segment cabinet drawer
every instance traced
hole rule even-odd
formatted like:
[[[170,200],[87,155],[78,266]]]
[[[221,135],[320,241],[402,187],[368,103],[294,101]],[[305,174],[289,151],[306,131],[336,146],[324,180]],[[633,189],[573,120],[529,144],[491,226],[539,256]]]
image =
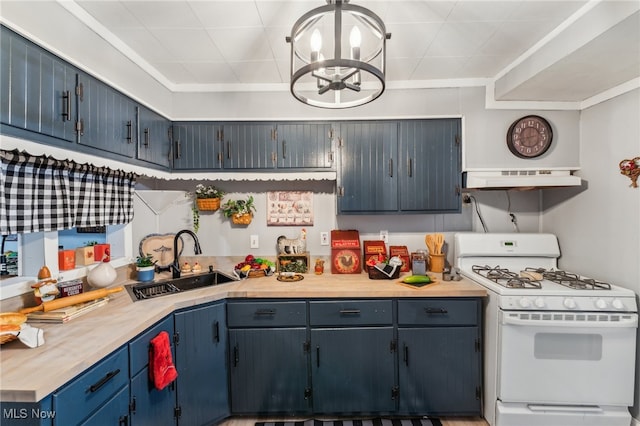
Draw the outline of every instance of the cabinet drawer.
[[[228,323],[228,327],[258,327],[305,326],[307,314],[306,305],[305,301],[289,301],[285,302],[228,302],[227,307]]]
[[[59,425],[67,425],[78,424],[85,418],[105,403],[119,390],[128,383],[128,351],[126,345],[105,358],[94,366],[54,393],[53,402],[53,409],[56,413],[55,422]]]
[[[310,322],[311,326],[328,326],[351,325],[391,325],[393,321],[392,306],[392,300],[374,300],[370,301],[358,300],[340,300],[336,301],[316,301],[310,302]]]
[[[172,354],[175,360],[175,353],[173,347],[173,341],[172,337],[174,333],[173,315],[170,315],[145,331],[132,340],[129,344],[129,349],[130,375],[133,376],[146,366],[148,365],[149,359],[149,351],[150,341],[162,331],[166,331],[169,335],[172,349]]]
[[[424,299],[422,300],[402,300],[398,301],[398,321],[399,325],[437,325],[466,326],[478,324],[478,300],[442,299]]]

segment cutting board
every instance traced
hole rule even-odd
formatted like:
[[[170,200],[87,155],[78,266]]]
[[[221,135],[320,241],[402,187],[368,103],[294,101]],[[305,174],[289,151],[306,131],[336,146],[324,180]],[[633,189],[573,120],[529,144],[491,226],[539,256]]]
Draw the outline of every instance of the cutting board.
[[[144,237],[139,244],[139,249],[140,255],[150,254],[158,267],[166,267],[172,264],[174,257],[174,250],[173,252],[175,234],[151,234]],[[183,242],[181,238],[178,241],[178,254],[181,255],[183,248]]]

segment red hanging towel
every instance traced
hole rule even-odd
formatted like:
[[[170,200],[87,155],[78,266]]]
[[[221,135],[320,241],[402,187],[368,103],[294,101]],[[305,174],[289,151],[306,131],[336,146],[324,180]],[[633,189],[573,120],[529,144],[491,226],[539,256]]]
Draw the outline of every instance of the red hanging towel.
[[[161,390],[177,378],[177,370],[173,364],[168,332],[162,331],[150,341],[149,360],[149,372],[150,378],[156,389]]]

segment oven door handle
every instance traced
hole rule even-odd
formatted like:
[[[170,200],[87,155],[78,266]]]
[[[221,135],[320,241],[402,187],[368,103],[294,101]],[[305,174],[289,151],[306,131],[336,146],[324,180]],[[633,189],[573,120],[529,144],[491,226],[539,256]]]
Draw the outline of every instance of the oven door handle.
[[[584,320],[552,319],[548,320],[530,319],[524,319],[517,315],[503,314],[501,320],[502,325],[527,326],[552,327],[585,328],[638,328],[638,314],[629,314],[619,315],[617,320],[613,321]]]
[[[597,413],[604,412],[602,408],[598,406],[589,406],[579,405],[575,406],[559,405],[542,405],[528,404],[527,408],[532,411],[544,411],[567,412],[582,412]]]

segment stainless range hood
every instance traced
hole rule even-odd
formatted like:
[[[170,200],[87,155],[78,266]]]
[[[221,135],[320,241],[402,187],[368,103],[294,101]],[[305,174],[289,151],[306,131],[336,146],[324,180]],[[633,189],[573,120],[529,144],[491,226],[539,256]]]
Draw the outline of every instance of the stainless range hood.
[[[512,188],[531,189],[553,187],[581,186],[581,178],[573,175],[574,170],[565,170],[547,169],[543,170],[529,169],[525,169],[521,170],[513,169],[502,170],[498,169],[492,170],[485,169],[481,170],[469,170],[465,172],[463,178],[465,183],[464,187],[470,189],[508,189]]]

